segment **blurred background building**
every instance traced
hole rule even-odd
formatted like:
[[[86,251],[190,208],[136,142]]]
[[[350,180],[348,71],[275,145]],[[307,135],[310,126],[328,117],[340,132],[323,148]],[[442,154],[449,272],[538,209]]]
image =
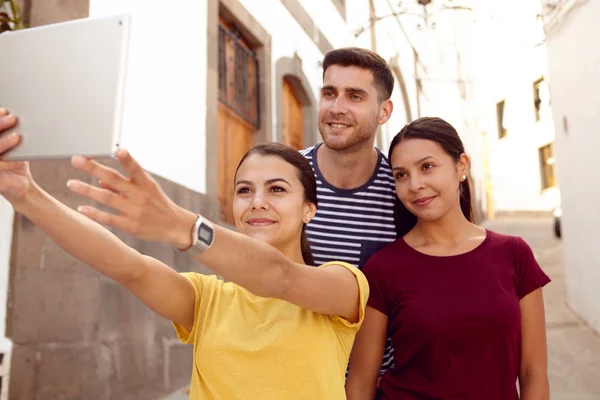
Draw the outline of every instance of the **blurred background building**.
[[[600,203],[600,173],[596,160],[596,151],[600,146],[600,138],[594,133],[600,123],[600,95],[598,89],[600,85],[600,49],[594,45],[595,34],[600,32],[596,22],[600,11],[600,2],[575,0],[544,1],[544,17],[549,64],[553,120],[556,126],[556,156],[558,168],[558,177],[561,183],[562,215],[567,291],[569,304],[595,331],[600,332],[600,293],[597,289],[600,285],[600,248],[596,242],[600,235],[600,213],[597,208]]]

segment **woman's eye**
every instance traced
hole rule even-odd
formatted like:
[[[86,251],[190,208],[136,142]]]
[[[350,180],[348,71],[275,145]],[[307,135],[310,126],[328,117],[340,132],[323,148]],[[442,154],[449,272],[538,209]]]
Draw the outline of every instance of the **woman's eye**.
[[[278,193],[280,192],[284,192],[285,190],[285,189],[279,186],[275,186],[271,188],[271,191]]]
[[[423,169],[425,169],[425,170],[433,168],[434,165],[430,163],[427,163],[423,164]]]
[[[243,188],[239,188],[236,193],[238,194],[242,194],[249,193],[249,188],[245,187],[241,187]]]
[[[395,178],[397,179],[401,179],[407,175],[404,173],[396,173]]]

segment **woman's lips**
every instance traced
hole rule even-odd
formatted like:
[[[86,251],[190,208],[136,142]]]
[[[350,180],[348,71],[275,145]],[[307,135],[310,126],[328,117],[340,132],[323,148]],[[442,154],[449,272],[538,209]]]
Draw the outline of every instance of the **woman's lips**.
[[[424,207],[428,205],[434,200],[436,196],[431,196],[429,197],[424,197],[413,201],[413,204],[419,207]]]
[[[250,225],[254,227],[259,227],[268,226],[276,223],[275,222],[275,221],[270,219],[262,218],[251,218],[246,222]]]

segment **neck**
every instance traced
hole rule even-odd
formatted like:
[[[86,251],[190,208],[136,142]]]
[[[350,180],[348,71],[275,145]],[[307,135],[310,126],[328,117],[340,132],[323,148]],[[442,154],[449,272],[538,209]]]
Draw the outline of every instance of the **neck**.
[[[418,220],[414,230],[416,234],[428,243],[435,244],[441,244],[450,245],[458,242],[471,232],[475,225],[468,220],[463,213],[458,202],[456,206],[451,209],[440,219],[433,221]]]
[[[294,262],[301,264],[305,264],[303,256],[301,246],[299,245],[300,241],[299,239],[287,244],[282,244],[279,246],[275,246],[278,250],[288,258]]]
[[[373,141],[371,140],[346,150],[340,151],[330,149],[324,144],[317,149],[317,160],[319,169],[325,180],[334,186],[340,189],[353,189],[361,186],[369,181],[377,164],[379,153],[375,150]]]

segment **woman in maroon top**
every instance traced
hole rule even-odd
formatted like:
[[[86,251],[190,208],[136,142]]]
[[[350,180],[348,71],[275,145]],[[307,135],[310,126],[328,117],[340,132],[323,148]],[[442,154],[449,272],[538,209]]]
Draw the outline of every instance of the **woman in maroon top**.
[[[370,283],[371,293],[364,321],[353,348],[346,392],[349,400],[371,400],[375,397],[378,375],[387,334],[391,337],[395,348],[395,365],[381,377],[379,397],[388,400],[430,399],[443,400],[519,400],[516,382],[518,378],[521,400],[547,400],[549,396],[544,308],[541,288],[550,281],[538,265],[530,248],[521,238],[488,231],[472,223],[472,207],[468,179],[469,159],[457,132],[450,124],[438,118],[421,118],[407,125],[392,141],[389,156],[396,184],[397,194],[403,205],[400,218],[404,228],[399,239],[372,256],[363,270]]]

